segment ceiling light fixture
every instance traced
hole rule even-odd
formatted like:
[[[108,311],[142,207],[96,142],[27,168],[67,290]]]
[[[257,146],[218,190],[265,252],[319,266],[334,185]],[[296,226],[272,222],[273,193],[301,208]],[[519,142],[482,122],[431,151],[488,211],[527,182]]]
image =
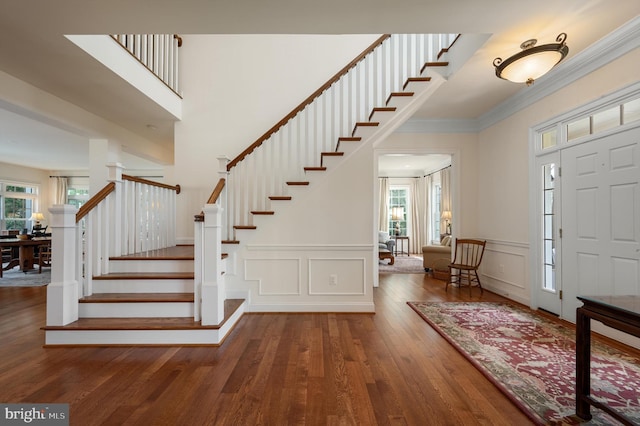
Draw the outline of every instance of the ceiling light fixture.
[[[535,46],[538,40],[532,39],[523,42],[520,46],[522,51],[510,57],[503,61],[500,57],[494,59],[493,64],[496,69],[496,76],[503,79],[518,83],[525,83],[529,86],[537,79],[545,74],[566,57],[570,48],[565,44],[567,36],[566,33],[560,33],[556,39],[556,43]]]

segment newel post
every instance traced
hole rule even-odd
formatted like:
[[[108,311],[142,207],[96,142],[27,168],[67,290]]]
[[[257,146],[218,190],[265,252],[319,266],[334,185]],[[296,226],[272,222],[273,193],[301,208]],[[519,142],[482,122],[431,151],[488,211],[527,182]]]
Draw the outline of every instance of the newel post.
[[[51,282],[47,288],[47,305],[46,320],[48,326],[62,326],[78,320],[78,282],[75,275],[76,267],[76,219],[77,208],[70,205],[55,205],[48,209],[51,214],[50,219],[50,226],[52,230],[52,237]]]
[[[224,278],[222,274],[222,251],[221,247],[222,231],[222,207],[216,204],[206,204],[203,210],[204,214],[204,222],[202,236],[202,269],[203,273],[201,294],[202,300],[201,314],[202,318],[202,325],[216,325],[221,324],[224,319],[224,304],[226,292]]]

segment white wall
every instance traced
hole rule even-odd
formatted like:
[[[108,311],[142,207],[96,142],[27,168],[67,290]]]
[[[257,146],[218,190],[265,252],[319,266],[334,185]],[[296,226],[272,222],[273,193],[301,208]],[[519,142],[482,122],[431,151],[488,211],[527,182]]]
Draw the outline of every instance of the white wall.
[[[483,272],[488,276],[487,287],[529,305],[531,291],[529,280],[529,215],[531,211],[529,204],[529,174],[528,159],[529,129],[542,122],[637,81],[638,77],[637,65],[640,61],[640,48],[628,54],[569,85],[527,108],[479,133],[477,156],[477,227],[480,236],[489,240],[487,256],[483,262]]]
[[[222,155],[234,158],[286,115],[374,41],[379,35],[194,35],[185,37],[181,50],[182,78],[184,91],[183,120],[175,126],[175,166],[167,169],[166,180],[180,183],[182,190],[178,215],[178,240],[189,241],[193,234],[192,216],[200,211],[218,179],[216,157]]]

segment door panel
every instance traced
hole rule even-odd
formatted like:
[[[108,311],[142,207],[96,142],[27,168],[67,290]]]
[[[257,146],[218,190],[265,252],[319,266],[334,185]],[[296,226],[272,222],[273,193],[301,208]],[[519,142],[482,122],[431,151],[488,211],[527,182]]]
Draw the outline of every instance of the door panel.
[[[575,322],[575,309],[582,304],[575,297],[579,295],[640,295],[639,281],[640,273],[640,129],[632,129],[562,150],[561,154],[562,176],[562,251],[563,267],[562,279],[564,294],[562,309],[564,319]]]

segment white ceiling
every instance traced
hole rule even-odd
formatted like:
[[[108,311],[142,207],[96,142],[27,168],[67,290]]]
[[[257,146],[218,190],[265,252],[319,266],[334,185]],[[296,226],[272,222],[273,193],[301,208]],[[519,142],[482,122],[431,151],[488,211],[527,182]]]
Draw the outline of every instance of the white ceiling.
[[[537,37],[540,43],[553,42],[560,32],[567,32],[570,58],[640,13],[640,0],[539,0],[533,3],[519,0],[369,0],[306,2],[298,0],[238,0],[234,1],[158,0],[151,2],[88,2],[84,0],[40,0],[22,1],[0,0],[0,70],[111,122],[161,147],[173,150],[173,121],[171,116],[71,44],[63,34],[157,33],[199,34],[216,33],[254,34],[429,33],[492,33],[493,37],[434,96],[414,117],[422,119],[477,119],[525,87],[497,79],[492,64],[494,57],[507,57],[517,52],[521,41]],[[88,135],[48,123],[14,108],[0,98],[0,161],[50,170],[86,169]],[[134,169],[157,168],[154,163],[130,157]]]

